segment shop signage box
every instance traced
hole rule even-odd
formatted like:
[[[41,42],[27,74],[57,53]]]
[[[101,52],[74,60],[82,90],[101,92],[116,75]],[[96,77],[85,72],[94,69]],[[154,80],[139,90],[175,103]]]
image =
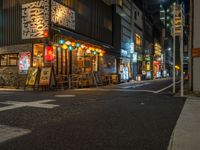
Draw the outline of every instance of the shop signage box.
[[[28,39],[39,38],[43,38],[44,36],[44,31],[47,31],[49,27],[49,0],[41,0],[43,1],[38,1],[30,3],[24,4],[22,4],[22,39]]]
[[[54,24],[65,27],[70,29],[75,30],[75,13],[76,12],[71,9],[52,0],[42,0],[33,2],[30,3],[22,4],[22,14],[21,19],[22,17],[22,39],[24,39],[45,38],[45,32],[50,30],[49,29],[49,22],[50,12],[51,14],[51,20]],[[51,12],[49,9],[49,4],[51,1]]]
[[[192,51],[192,57],[200,57],[200,48],[193,48]]]

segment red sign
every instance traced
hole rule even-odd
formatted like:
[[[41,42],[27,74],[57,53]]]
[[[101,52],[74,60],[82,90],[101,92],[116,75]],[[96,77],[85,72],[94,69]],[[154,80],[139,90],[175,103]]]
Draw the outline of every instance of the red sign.
[[[200,48],[193,48],[192,51],[192,56],[195,57],[200,57]]]
[[[45,61],[48,62],[53,62],[54,60],[54,50],[52,46],[46,46],[45,51]]]

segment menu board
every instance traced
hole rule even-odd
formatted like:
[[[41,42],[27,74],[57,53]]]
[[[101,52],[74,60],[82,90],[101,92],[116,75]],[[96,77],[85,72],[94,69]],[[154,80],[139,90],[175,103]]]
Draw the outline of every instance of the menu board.
[[[93,71],[93,75],[94,79],[96,85],[102,85],[103,84],[100,74],[101,73],[97,71]]]
[[[28,72],[26,80],[26,86],[34,86],[36,82],[38,72],[38,68],[30,67],[28,71]]]
[[[51,78],[52,71],[52,67],[43,67],[41,71],[39,85],[42,86],[50,86]]]

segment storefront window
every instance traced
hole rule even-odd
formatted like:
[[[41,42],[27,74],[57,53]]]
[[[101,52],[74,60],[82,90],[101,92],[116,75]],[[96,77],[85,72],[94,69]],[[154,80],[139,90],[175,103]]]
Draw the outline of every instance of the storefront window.
[[[5,55],[0,55],[1,66],[17,66],[18,64],[18,54],[3,54]]]
[[[44,51],[43,53],[44,49],[44,45],[42,44],[34,44],[33,55],[33,67],[40,67],[44,66],[44,61],[43,63],[44,57]]]

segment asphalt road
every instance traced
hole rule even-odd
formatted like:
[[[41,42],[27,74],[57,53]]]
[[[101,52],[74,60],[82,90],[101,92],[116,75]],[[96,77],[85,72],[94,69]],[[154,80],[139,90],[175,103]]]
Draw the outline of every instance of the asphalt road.
[[[0,134],[4,132],[10,136],[7,141],[0,137],[0,150],[167,150],[170,138],[184,104],[185,98],[176,97],[171,93],[171,89],[167,89],[159,93],[154,92],[159,90],[171,84],[170,78],[165,80],[148,81],[140,83],[123,84],[114,86],[87,89],[43,92],[30,92],[0,91],[0,125],[6,125],[6,127],[10,127],[24,129],[30,131],[22,136],[15,137],[9,128],[0,127]],[[44,100],[53,100],[45,103],[50,105],[41,105]],[[26,102],[36,102],[41,101],[41,103],[36,104]],[[8,109],[12,104],[13,108]],[[15,133],[21,131],[15,131]]]

